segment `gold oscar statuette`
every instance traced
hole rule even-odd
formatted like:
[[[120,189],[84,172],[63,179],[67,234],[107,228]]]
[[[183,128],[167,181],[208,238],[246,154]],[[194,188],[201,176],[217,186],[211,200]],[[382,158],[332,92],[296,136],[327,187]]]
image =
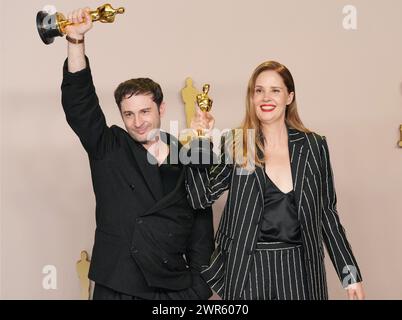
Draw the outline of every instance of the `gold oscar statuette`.
[[[398,144],[401,149],[402,147],[402,125],[400,125],[400,140]]]
[[[55,37],[62,37],[66,34],[65,29],[68,25],[74,24],[68,21],[64,16],[64,15],[58,12],[51,14],[45,11],[38,11],[36,18],[36,23],[38,32],[42,41],[46,44],[51,44],[54,40]],[[95,9],[97,10],[90,11],[90,14],[92,21],[99,21],[103,23],[113,23],[117,14],[123,14],[126,10],[122,7],[115,9],[109,4],[105,4]]]
[[[89,300],[90,296],[90,281],[88,277],[88,275],[90,267],[90,262],[88,258],[88,253],[84,250],[82,250],[80,256],[81,254],[81,258],[76,264],[76,270],[79,278],[81,289],[81,299],[85,300]]]
[[[208,112],[210,111],[212,107],[213,101],[208,95],[209,89],[210,89],[210,85],[208,84],[204,84],[203,88],[203,92],[199,94],[196,96],[197,104],[202,112]],[[204,135],[202,129],[198,129],[197,132],[199,137],[203,137]]]

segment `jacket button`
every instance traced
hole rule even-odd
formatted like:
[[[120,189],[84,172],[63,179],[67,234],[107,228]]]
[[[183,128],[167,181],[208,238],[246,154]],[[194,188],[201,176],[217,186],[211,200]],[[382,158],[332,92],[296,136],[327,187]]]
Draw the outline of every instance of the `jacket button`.
[[[135,188],[136,187],[132,184],[130,184],[129,186],[133,191]]]
[[[164,259],[163,262],[165,264],[167,264],[168,263],[168,259]]]
[[[143,222],[143,220],[139,218],[137,218],[136,221],[138,224],[142,224]]]
[[[134,247],[132,248],[131,249],[134,254],[137,254],[139,252],[138,249],[137,249]]]

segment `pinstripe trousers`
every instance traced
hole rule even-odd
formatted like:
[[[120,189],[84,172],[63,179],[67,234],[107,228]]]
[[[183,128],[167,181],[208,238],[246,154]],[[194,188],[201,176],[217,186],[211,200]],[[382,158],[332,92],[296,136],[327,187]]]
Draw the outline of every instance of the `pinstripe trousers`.
[[[248,278],[248,280],[245,284],[241,299],[247,300],[304,300],[308,299],[308,292],[306,280],[306,275],[303,264],[303,250],[301,245],[297,246],[283,243],[258,243],[252,259],[252,264]]]

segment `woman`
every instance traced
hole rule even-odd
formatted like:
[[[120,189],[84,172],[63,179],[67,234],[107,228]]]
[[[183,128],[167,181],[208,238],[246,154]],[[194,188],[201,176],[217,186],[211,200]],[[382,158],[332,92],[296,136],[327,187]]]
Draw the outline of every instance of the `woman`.
[[[249,81],[246,102],[246,114],[240,135],[231,133],[223,138],[223,151],[219,163],[207,168],[188,167],[186,184],[189,200],[194,208],[204,208],[211,205],[225,190],[229,189],[228,199],[216,235],[217,247],[212,257],[210,265],[202,274],[214,291],[224,299],[328,299],[324,262],[324,242],[343,285],[347,290],[350,299],[364,299],[360,272],[336,210],[336,197],[326,139],[306,129],[298,116],[293,78],[288,69],[278,62],[267,61],[256,68]],[[211,129],[213,124],[212,115],[198,111],[192,123],[192,129]],[[255,129],[250,142],[250,130]]]

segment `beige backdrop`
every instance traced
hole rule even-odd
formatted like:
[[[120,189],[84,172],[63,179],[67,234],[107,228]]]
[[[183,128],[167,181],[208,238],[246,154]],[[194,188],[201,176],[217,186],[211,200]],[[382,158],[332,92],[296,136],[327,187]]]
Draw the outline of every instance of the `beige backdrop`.
[[[126,14],[118,17],[113,25],[96,24],[87,37],[87,53],[90,59],[98,94],[109,124],[122,124],[113,99],[113,91],[120,82],[132,77],[149,76],[160,82],[164,89],[168,109],[163,128],[168,129],[170,120],[179,120],[182,127],[185,121],[180,94],[186,76],[192,76],[198,88],[207,80],[211,85],[217,128],[229,128],[238,125],[244,113],[244,97],[247,81],[254,67],[264,60],[276,59],[288,66],[295,77],[300,114],[308,127],[328,137],[338,196],[338,208],[363,274],[367,297],[371,299],[402,299],[402,198],[402,149],[396,147],[399,137],[398,127],[402,122],[402,65],[401,20],[402,4],[400,0],[369,1],[315,0],[291,1],[252,0],[248,1],[216,0],[191,1],[177,0],[132,1],[113,1],[114,6],[126,6]],[[60,103],[61,66],[66,56],[66,40],[59,38],[49,47],[41,43],[35,28],[35,15],[48,1],[7,1],[1,1],[1,199],[1,299],[78,299],[80,294],[75,265],[82,249],[91,252],[94,229],[94,200],[87,157],[77,138],[67,124]],[[330,298],[343,300],[346,296],[328,259],[327,264]],[[348,4],[357,6],[358,30],[345,30],[342,24],[344,16],[341,9]],[[52,3],[63,13],[80,6],[98,7],[103,1],[54,1]],[[57,289],[44,290],[42,268],[51,264],[57,269]],[[220,215],[223,203],[223,198],[215,207],[216,221]]]

